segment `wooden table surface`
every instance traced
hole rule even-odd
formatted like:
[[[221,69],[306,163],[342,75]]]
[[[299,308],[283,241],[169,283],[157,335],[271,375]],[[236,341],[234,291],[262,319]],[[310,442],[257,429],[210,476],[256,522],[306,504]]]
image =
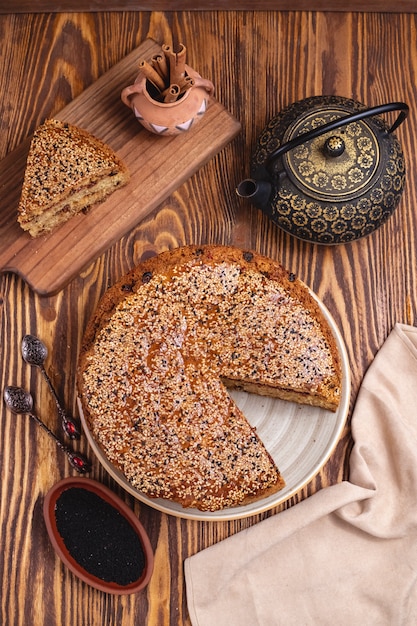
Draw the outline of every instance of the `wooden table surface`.
[[[365,371],[396,322],[415,324],[417,311],[417,154],[417,131],[414,106],[417,96],[417,14],[355,13],[197,11],[193,12],[140,12],[0,15],[0,159],[31,134],[45,118],[56,113],[148,36],[161,43],[185,43],[189,54],[189,64],[216,84],[216,98],[243,124],[241,134],[123,238],[53,297],[38,297],[17,275],[5,274],[0,277],[0,309],[1,385],[18,384],[32,390],[37,410],[53,429],[57,422],[53,400],[39,372],[24,364],[20,354],[20,340],[26,332],[42,337],[50,350],[47,368],[67,408],[76,412],[75,376],[78,350],[85,325],[101,294],[124,272],[148,255],[187,243],[225,243],[253,249],[272,257],[303,279],[328,306],[344,338],[351,364],[352,382],[351,410]],[[67,624],[73,626],[190,624],[186,606],[183,560],[189,555],[287,508],[319,489],[345,478],[351,442],[348,424],[332,456],[316,478],[282,507],[252,518],[229,522],[201,522],[170,517],[139,503],[118,488],[95,459],[91,476],[114,488],[137,513],[148,532],[155,552],[155,570],[148,588],[135,596],[113,596],[97,591],[75,578],[58,560],[48,540],[42,516],[42,499],[56,481],[74,473],[52,441],[26,416],[15,417],[1,404],[0,424],[0,623],[4,626],[47,626]],[[361,241],[334,247],[322,247],[301,242],[283,233],[258,211],[235,195],[235,185],[247,175],[250,153],[264,124],[285,106],[309,95],[338,94],[372,105],[399,100],[411,105],[410,117],[397,131],[407,159],[407,185],[400,205],[384,227]],[[79,448],[90,453],[84,437]]]

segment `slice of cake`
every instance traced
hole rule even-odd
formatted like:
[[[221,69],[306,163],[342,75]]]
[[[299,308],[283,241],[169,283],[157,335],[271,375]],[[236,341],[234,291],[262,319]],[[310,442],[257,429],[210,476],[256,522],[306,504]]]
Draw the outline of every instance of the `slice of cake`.
[[[90,133],[73,125],[49,118],[35,131],[29,151],[20,201],[18,208],[18,224],[34,238],[49,231],[80,212],[88,210],[91,206],[102,201],[117,189],[129,181],[129,173],[127,167],[111,148]]]
[[[79,359],[78,386],[83,412],[92,434],[110,460],[136,488],[150,497],[164,498],[178,502],[183,506],[212,511],[244,504],[270,495],[284,487],[284,478],[258,435],[227,392],[227,387],[237,387],[256,393],[320,407],[335,411],[339,405],[341,393],[341,366],[335,338],[319,306],[306,286],[273,261],[252,252],[224,246],[190,246],[163,253],[140,264],[106,292],[86,330]]]

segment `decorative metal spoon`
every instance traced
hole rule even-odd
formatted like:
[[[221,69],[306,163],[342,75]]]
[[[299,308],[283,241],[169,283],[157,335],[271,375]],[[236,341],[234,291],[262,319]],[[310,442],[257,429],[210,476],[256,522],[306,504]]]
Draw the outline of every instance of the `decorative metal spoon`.
[[[36,421],[38,425],[42,427],[54,440],[59,448],[66,454],[72,467],[82,474],[89,472],[91,469],[91,463],[85,456],[62,443],[59,439],[38,416],[32,412],[33,406],[33,399],[30,393],[19,387],[11,386],[6,386],[4,390],[4,399],[7,406],[11,411],[17,414],[27,414]]]
[[[44,365],[48,352],[46,345],[38,338],[32,335],[25,335],[22,340],[21,349],[23,358],[28,364],[39,367],[47,383],[49,388],[53,395],[61,421],[63,430],[70,439],[79,439],[81,434],[79,426],[75,418],[69,417],[61,405],[57,394],[47,373]]]

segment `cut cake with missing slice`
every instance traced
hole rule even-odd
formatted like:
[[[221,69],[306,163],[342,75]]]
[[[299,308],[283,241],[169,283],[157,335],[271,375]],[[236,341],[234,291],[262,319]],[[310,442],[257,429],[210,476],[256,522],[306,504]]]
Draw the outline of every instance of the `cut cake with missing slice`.
[[[335,336],[320,306],[307,287],[276,262],[253,251],[218,245],[183,246],[142,261],[104,294],[86,329],[79,357],[78,388],[83,414],[92,435],[107,459],[140,492],[151,498],[162,498],[204,511],[215,511],[248,504],[275,494],[285,486],[285,480],[267,448],[227,391],[228,387],[336,411],[340,403],[342,387],[341,361]]]
[[[28,231],[32,237],[37,237],[68,221],[71,217],[102,201],[117,189],[129,181],[129,172],[126,166],[110,147],[87,131],[70,124],[53,119],[48,119],[35,131],[29,151],[20,201],[18,208],[18,222],[24,231]]]

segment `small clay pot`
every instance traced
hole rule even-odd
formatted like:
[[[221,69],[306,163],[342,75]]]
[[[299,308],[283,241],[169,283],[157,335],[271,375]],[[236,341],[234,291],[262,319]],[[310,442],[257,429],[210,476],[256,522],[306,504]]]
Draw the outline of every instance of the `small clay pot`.
[[[181,134],[187,131],[199,121],[206,111],[209,104],[209,97],[214,95],[214,87],[210,80],[204,79],[193,69],[186,65],[186,75],[194,79],[194,85],[190,88],[174,102],[167,103],[158,101],[152,94],[153,87],[141,71],[138,75],[134,84],[125,88],[121,94],[121,98],[125,105],[130,107],[138,121],[149,131],[159,136],[169,136]]]
[[[43,508],[45,522],[49,537],[56,552],[66,566],[77,576],[92,587],[108,593],[119,595],[136,593],[146,587],[152,575],[154,562],[154,556],[148,536],[143,526],[132,510],[112,491],[97,481],[85,478],[75,478],[69,477],[58,482],[50,489],[45,498]],[[96,496],[112,507],[117,513],[121,514],[130,525],[139,540],[142,549],[144,566],[138,579],[126,584],[119,584],[115,582],[109,582],[87,571],[74,557],[68,549],[58,529],[56,513],[58,500],[65,490],[78,489],[84,490]],[[87,538],[87,529],[85,529]]]

